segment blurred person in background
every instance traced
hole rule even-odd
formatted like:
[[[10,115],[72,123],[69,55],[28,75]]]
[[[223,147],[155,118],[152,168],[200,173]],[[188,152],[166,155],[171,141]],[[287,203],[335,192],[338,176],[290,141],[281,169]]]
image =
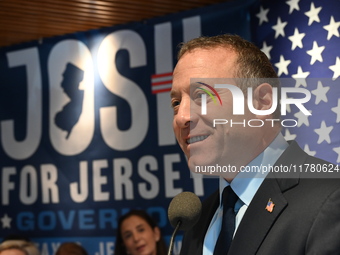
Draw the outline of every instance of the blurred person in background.
[[[0,254],[3,255],[40,255],[40,253],[38,249],[34,243],[30,241],[26,238],[20,237],[16,237],[12,236],[4,239],[4,240],[0,245]]]
[[[55,254],[56,255],[88,255],[87,251],[79,244],[72,242],[65,242],[60,245]]]
[[[114,255],[125,255],[129,254],[134,255],[165,255],[167,252],[167,248],[164,240],[161,233],[160,229],[151,217],[145,211],[141,210],[132,210],[121,217],[118,222],[118,226],[116,238],[115,251]]]

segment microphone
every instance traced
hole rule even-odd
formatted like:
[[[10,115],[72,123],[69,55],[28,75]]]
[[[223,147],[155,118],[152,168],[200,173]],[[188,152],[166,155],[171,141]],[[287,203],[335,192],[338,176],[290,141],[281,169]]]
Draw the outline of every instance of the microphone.
[[[200,217],[202,205],[200,200],[194,193],[190,192],[182,192],[173,198],[169,205],[168,212],[168,217],[171,224],[175,229],[172,235],[168,251],[168,255],[171,255],[173,250],[174,240],[176,234],[178,230],[184,230],[184,231],[189,229],[196,224]]]

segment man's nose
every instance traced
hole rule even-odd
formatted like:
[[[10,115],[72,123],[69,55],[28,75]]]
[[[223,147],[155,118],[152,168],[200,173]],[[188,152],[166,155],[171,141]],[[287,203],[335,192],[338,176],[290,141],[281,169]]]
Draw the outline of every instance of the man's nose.
[[[175,117],[175,119],[177,126],[181,128],[185,128],[189,127],[191,123],[195,122],[195,121],[197,118],[197,114],[195,114],[193,107],[193,106],[190,101],[191,100],[184,100],[186,101],[182,101],[180,105],[177,113]]]
[[[182,99],[181,103],[179,106],[178,111],[176,115],[176,122],[177,126],[181,128],[185,128],[189,126],[190,122],[190,104],[189,100],[184,100]]]

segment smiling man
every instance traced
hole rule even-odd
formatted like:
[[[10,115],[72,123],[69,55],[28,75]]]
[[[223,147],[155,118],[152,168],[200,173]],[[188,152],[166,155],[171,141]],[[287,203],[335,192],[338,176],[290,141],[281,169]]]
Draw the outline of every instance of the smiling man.
[[[183,44],[180,50],[178,61],[173,73],[173,85],[171,93],[171,102],[174,112],[173,127],[178,143],[188,159],[188,165],[191,171],[219,175],[219,188],[203,204],[201,218],[193,228],[185,233],[181,251],[181,255],[196,254],[212,255],[225,254],[340,254],[340,213],[340,180],[324,176],[320,178],[306,173],[305,167],[311,165],[324,165],[338,167],[324,161],[308,156],[295,142],[287,143],[282,136],[278,110],[274,111],[276,93],[280,88],[276,73],[267,57],[259,49],[249,42],[235,35],[221,35],[212,37],[200,37]],[[238,90],[251,99],[253,110],[249,110],[246,97],[242,102],[245,110],[240,114],[235,115],[235,101],[241,98],[234,95]],[[283,170],[290,166],[300,170],[288,175]],[[229,90],[215,84],[228,84]],[[252,87],[251,94],[247,96],[248,87]],[[244,169],[259,169],[245,173]]]

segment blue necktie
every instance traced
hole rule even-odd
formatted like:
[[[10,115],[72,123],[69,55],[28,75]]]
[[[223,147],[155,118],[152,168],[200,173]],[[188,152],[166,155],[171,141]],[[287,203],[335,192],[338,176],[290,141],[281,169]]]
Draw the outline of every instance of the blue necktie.
[[[215,247],[214,251],[214,255],[226,255],[228,252],[233,236],[233,234],[235,230],[235,214],[234,210],[235,204],[238,199],[237,195],[234,192],[230,186],[227,186],[223,191],[222,196],[223,210],[223,214],[221,230],[217,241]]]

